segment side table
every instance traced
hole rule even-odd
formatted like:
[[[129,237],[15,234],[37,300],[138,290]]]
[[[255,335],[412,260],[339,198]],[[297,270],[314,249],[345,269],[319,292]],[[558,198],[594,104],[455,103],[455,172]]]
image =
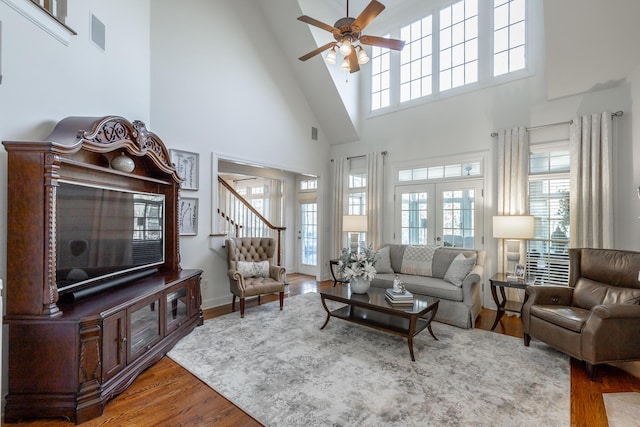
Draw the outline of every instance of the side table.
[[[493,275],[490,279],[491,292],[495,303],[497,307],[496,317],[491,330],[495,329],[495,328],[505,312],[512,312],[521,313],[522,309],[528,298],[528,296],[525,292],[524,301],[522,302],[508,300],[504,288],[526,289],[527,285],[524,281],[519,281],[508,279],[506,274],[502,273],[498,273]],[[498,295],[498,288],[500,292],[500,298]]]
[[[336,266],[340,263],[338,259],[330,259],[329,261],[330,267],[330,271],[334,282],[333,286],[335,287],[337,283],[345,284],[349,281],[343,278],[338,278],[334,270],[334,266]]]

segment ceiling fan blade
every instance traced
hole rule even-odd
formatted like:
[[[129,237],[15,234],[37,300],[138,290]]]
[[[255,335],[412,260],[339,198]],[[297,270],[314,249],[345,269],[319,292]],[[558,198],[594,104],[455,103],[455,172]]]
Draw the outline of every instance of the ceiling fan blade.
[[[372,0],[351,25],[352,32],[357,33],[361,32],[367,25],[385,9],[384,5],[375,0]]]
[[[330,42],[325,45],[318,48],[300,57],[299,60],[304,61],[305,61],[317,55],[330,48],[331,47],[335,46],[338,44],[335,42]]]
[[[363,44],[382,47],[391,49],[396,50],[402,50],[405,45],[405,41],[374,36],[362,35],[359,40]]]
[[[305,15],[303,15],[297,18],[298,20],[317,27],[332,33],[336,34],[340,34],[340,30],[332,26]]]
[[[360,70],[360,68],[357,57],[355,48],[352,48],[349,57],[349,68],[350,66],[349,72],[352,73],[356,72]]]

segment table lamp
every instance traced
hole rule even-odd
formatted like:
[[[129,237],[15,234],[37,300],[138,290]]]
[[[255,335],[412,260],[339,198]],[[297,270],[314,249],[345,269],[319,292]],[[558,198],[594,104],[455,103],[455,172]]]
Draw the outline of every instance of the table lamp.
[[[493,237],[503,239],[503,246],[506,242],[506,249],[507,267],[505,272],[514,273],[516,265],[520,259],[520,245],[522,240],[532,239],[534,236],[534,217],[527,215],[506,215],[502,216],[493,216]]]
[[[344,215],[343,218],[343,231],[350,233],[350,243],[351,251],[357,251],[358,247],[359,233],[367,231],[367,215]]]

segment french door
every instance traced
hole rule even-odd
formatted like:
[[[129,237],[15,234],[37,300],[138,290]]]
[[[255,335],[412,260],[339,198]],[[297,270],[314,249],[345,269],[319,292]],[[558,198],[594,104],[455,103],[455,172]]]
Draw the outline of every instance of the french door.
[[[432,184],[420,184],[396,186],[395,196],[396,204],[396,220],[394,240],[402,244],[427,245],[467,248],[483,248],[483,236],[484,211],[483,198],[483,180],[462,180]]]

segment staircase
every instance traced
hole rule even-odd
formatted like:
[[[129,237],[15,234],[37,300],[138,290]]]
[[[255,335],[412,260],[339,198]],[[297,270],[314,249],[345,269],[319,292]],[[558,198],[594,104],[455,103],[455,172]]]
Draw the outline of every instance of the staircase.
[[[235,191],[235,189],[222,178],[218,175],[218,230],[221,230],[230,237],[267,237],[274,238],[277,243],[277,265],[281,265],[282,250],[281,243],[281,234],[287,228],[282,226],[275,226],[259,212],[243,197]]]

